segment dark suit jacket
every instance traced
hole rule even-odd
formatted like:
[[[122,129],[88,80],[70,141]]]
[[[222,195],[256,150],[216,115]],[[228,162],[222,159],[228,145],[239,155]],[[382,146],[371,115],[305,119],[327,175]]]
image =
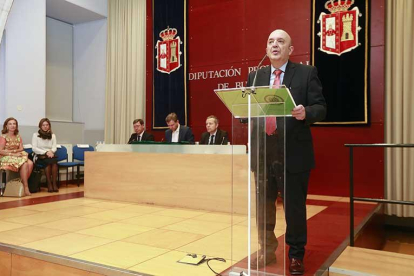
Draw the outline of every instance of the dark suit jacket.
[[[228,136],[227,132],[219,129],[217,129],[214,145],[227,145],[228,141]],[[203,132],[201,136],[200,144],[208,144],[209,142],[210,135],[209,132]]]
[[[180,125],[179,136],[178,142],[184,142],[182,141],[188,142],[192,144],[194,143],[194,136],[192,132],[191,128],[190,128],[186,126]],[[165,131],[165,141],[167,142],[171,142],[172,140],[172,131],[169,129]]]
[[[317,75],[317,70],[315,67],[294,63],[288,61],[282,83],[288,87],[295,101],[296,105],[302,104],[305,108],[306,112],[306,116],[305,120],[297,120],[292,117],[286,117],[285,133],[286,137],[286,149],[285,153],[286,161],[286,168],[288,172],[295,173],[307,171],[315,167],[312,137],[310,127],[311,124],[323,120],[326,115],[326,103],[322,93],[322,86]],[[270,66],[258,69],[256,82],[255,86],[269,86],[271,70]],[[256,72],[250,72],[248,79],[247,86],[251,86]],[[278,133],[280,126],[283,126],[283,118],[278,118]],[[256,149],[252,140],[252,155],[255,154],[254,149]],[[264,125],[264,120],[261,121]]]
[[[146,131],[145,130],[141,138],[141,141],[153,141],[155,140],[153,134],[150,133]],[[138,137],[137,133],[133,133],[130,138],[128,142],[128,144],[130,144],[135,141],[137,141],[137,135]]]

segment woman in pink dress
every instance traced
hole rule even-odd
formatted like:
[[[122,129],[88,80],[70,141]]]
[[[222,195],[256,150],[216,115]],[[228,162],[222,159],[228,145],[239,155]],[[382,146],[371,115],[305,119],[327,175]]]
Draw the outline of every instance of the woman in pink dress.
[[[14,171],[15,172],[19,172],[22,182],[24,186],[25,195],[30,196],[31,194],[28,187],[28,179],[32,171],[33,167],[33,162],[28,159],[28,154],[24,151],[23,146],[22,140],[19,134],[18,125],[17,120],[11,117],[4,122],[3,127],[0,138],[0,168],[6,170]]]

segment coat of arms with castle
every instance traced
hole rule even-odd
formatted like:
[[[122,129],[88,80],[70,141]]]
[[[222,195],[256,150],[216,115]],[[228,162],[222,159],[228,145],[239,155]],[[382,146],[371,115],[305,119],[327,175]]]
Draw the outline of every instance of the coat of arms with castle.
[[[178,69],[181,65],[180,58],[181,53],[180,48],[181,41],[179,36],[175,37],[177,34],[177,29],[168,27],[168,28],[160,32],[159,36],[162,40],[157,41],[156,50],[157,48],[157,70],[163,73],[169,74],[174,71]]]
[[[355,7],[351,10],[347,10],[354,4],[354,0],[337,0],[337,2],[330,0],[325,3],[325,8],[331,12],[331,14],[321,13],[317,22],[320,24],[320,31],[317,36],[320,36],[320,46],[319,50],[329,54],[341,55],[354,49],[360,45],[358,41],[358,33],[361,29],[358,23],[358,17],[363,16],[359,11],[358,7]]]

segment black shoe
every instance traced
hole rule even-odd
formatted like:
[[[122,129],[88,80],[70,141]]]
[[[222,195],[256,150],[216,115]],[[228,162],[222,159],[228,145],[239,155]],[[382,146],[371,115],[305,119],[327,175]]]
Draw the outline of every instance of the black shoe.
[[[290,261],[289,270],[292,275],[303,275],[305,270],[304,265],[302,260],[294,258],[293,257]]]

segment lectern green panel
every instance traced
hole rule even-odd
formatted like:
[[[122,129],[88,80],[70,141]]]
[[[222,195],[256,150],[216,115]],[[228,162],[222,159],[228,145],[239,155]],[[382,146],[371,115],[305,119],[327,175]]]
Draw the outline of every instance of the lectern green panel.
[[[279,117],[286,116],[291,116],[291,111],[296,105],[288,88],[284,86],[277,88],[271,88],[267,87],[260,87],[252,88],[248,87],[237,89],[231,89],[215,90],[216,93],[235,118],[248,118],[248,112],[247,108],[241,108],[243,107],[247,107],[248,101],[247,95],[251,94],[251,117],[275,116]]]

